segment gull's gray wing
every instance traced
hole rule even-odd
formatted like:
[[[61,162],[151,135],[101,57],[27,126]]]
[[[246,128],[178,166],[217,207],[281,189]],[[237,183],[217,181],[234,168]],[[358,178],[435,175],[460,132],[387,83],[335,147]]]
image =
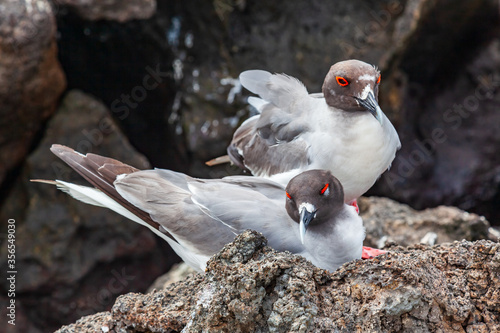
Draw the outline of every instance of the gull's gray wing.
[[[288,216],[285,209],[284,190],[281,186],[271,182],[269,186],[264,186],[261,194],[258,189],[263,185],[257,184],[263,180],[253,183],[245,179],[236,179],[232,183],[230,179],[220,180],[200,180],[185,176],[186,182],[183,186],[176,186],[169,180],[170,176],[179,181],[178,174],[165,170],[149,170],[135,172],[116,181],[115,186],[118,192],[127,200],[142,210],[148,212],[153,220],[157,222],[175,237],[183,246],[196,253],[206,254],[210,255],[218,251],[226,244],[232,241],[236,235],[247,229],[252,229],[263,233],[268,237],[281,238],[270,240],[270,244],[278,242],[287,242],[294,237],[294,230],[286,231],[291,225],[295,224]]]
[[[285,208],[285,190],[283,186],[268,180],[256,177],[240,176],[225,177],[220,181],[199,181],[189,182],[189,188],[192,194],[192,200],[208,214],[213,218],[221,221],[235,228],[239,233],[247,229],[259,231],[268,239],[269,245],[278,250],[287,250],[298,253],[303,249],[299,239],[299,226],[288,215]]]
[[[286,109],[298,98],[309,95],[305,87],[298,79],[284,74],[272,74],[266,71],[260,70],[250,70],[240,73],[239,80],[243,87],[258,95],[264,100],[282,109]]]
[[[268,176],[302,167],[309,164],[307,151],[309,147],[307,143],[300,139],[301,134],[310,131],[301,115],[301,109],[297,105],[296,101],[302,98],[308,98],[308,92],[301,82],[294,78],[283,74],[273,74],[263,71],[245,71],[240,76],[240,81],[245,88],[259,95],[263,99],[253,98],[248,101],[260,111],[260,115],[255,116],[246,121],[238,128],[228,149],[228,154],[233,162],[242,168],[250,170],[254,175],[263,175]]]
[[[309,130],[305,124],[300,118],[296,118],[292,115],[281,110],[267,103],[267,107],[262,111],[261,115],[250,119],[251,121],[243,124],[235,133],[232,141],[228,149],[228,153],[233,163],[244,169],[250,170],[254,175],[261,176],[269,176],[280,173],[307,166],[310,162],[308,156],[309,145],[299,136]]]
[[[211,256],[218,251],[226,244],[232,241],[238,233],[235,229],[221,223],[205,214],[191,199],[191,193],[187,188],[187,180],[191,177],[185,176],[186,181],[182,184],[180,174],[166,170],[147,170],[136,172],[120,178],[115,181],[114,185],[119,194],[129,202],[138,208],[148,213],[152,220],[158,223],[186,248],[195,253]]]

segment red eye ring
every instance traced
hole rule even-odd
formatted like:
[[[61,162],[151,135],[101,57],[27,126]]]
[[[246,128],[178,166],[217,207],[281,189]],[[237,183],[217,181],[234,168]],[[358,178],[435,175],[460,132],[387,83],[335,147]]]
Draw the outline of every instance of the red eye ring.
[[[381,81],[381,75],[379,75],[378,80],[377,78],[376,84],[379,84]]]
[[[336,80],[339,85],[343,87],[348,85],[349,83],[345,78],[340,76],[336,76]]]
[[[288,199],[292,200],[292,199],[291,195],[287,192],[285,192]]]
[[[329,186],[328,182],[319,193],[323,195],[325,193]]]

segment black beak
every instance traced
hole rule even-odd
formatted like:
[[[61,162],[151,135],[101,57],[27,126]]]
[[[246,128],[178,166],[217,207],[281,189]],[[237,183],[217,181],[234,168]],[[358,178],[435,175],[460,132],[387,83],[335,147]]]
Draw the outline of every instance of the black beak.
[[[370,112],[379,122],[382,126],[382,115],[383,113],[374,96],[372,92],[370,91],[365,99],[357,98],[359,97],[354,97],[358,102],[358,103]]]
[[[307,228],[311,221],[315,218],[316,214],[316,211],[312,212],[309,212],[306,208],[302,208],[300,212],[300,217],[299,226],[300,236],[302,244],[304,244],[304,237],[307,230]]]

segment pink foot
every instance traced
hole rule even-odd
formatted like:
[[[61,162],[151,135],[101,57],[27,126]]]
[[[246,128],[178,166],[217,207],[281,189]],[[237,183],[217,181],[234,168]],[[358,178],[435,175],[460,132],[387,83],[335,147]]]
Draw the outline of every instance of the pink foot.
[[[377,256],[382,254],[387,253],[387,251],[363,246],[362,250],[362,254],[361,258],[364,259],[371,259]]]
[[[348,204],[352,206],[356,209],[356,213],[360,214],[359,213],[359,208],[357,202],[357,200],[355,199]]]

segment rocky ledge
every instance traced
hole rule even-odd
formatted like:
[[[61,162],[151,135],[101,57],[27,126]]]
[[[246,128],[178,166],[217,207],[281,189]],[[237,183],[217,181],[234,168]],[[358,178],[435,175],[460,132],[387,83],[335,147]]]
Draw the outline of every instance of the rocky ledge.
[[[283,252],[277,252],[267,246],[266,238],[253,231],[246,231],[225,247],[209,261],[206,274],[189,275],[185,280],[171,284],[164,290],[143,294],[131,293],[119,297],[110,312],[104,312],[83,318],[74,324],[62,327],[58,332],[202,332],[310,332],[326,331],[349,332],[496,332],[500,331],[500,244],[488,240],[455,242],[432,246],[420,244],[407,247],[395,246],[386,254],[371,260],[358,260],[345,264],[333,274],[315,267],[302,257]]]

